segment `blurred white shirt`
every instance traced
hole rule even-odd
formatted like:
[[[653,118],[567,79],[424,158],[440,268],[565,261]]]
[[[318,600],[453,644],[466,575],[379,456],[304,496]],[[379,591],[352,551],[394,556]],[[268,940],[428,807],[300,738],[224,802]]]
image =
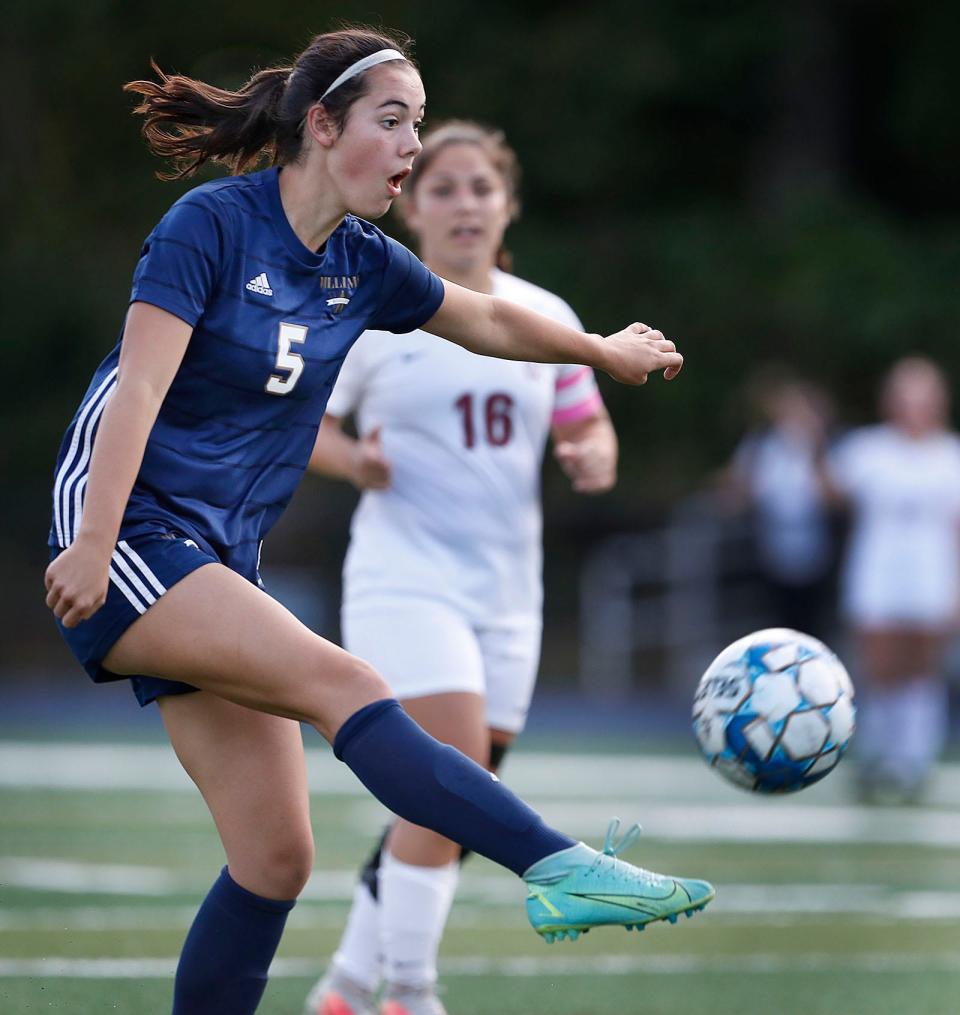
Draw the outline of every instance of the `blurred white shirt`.
[[[853,522],[843,575],[843,603],[850,620],[865,625],[906,623],[938,627],[950,621],[960,606],[960,438],[952,432],[941,432],[915,440],[890,425],[877,425],[854,430],[838,445],[830,459],[831,478],[852,502]]]

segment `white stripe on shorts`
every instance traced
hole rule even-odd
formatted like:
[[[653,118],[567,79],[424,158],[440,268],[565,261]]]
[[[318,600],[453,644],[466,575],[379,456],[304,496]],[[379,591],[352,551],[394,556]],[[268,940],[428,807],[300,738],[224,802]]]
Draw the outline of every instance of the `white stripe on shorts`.
[[[152,586],[158,595],[163,595],[167,590],[135,550],[124,540],[118,541],[118,548],[123,551],[130,561],[138,568],[145,578]]]
[[[112,555],[112,559],[115,565],[110,567],[110,576],[115,585],[140,614],[144,613],[149,606],[156,602],[157,597],[165,593],[166,589],[139,554],[124,540],[120,540]],[[156,591],[156,596],[149,586]]]
[[[140,615],[145,613],[147,607],[141,603],[133,591],[120,576],[112,565],[109,569],[110,579],[127,599]]]
[[[146,586],[131,566],[117,549],[112,553],[112,559],[116,567],[136,590],[139,594],[141,600],[149,606],[156,602],[156,597]],[[122,587],[121,590],[127,595]]]

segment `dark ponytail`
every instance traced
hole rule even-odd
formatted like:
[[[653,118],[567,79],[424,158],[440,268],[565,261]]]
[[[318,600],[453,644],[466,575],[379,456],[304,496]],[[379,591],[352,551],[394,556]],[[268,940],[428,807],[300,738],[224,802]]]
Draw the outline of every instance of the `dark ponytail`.
[[[398,49],[412,65],[409,38],[363,28],[351,28],[316,36],[291,66],[279,66],[258,71],[235,93],[180,75],[165,75],[154,61],[150,62],[160,81],[131,81],[123,89],[144,97],[133,112],[144,117],[142,132],[152,153],[173,163],[173,172],[157,174],[165,179],[189,177],[208,161],[224,164],[234,173],[241,173],[265,159],[274,164],[289,164],[300,156],[305,115],[339,74],[358,60],[385,48]],[[322,102],[338,129],[342,130],[351,105],[366,92],[364,72],[342,84]]]

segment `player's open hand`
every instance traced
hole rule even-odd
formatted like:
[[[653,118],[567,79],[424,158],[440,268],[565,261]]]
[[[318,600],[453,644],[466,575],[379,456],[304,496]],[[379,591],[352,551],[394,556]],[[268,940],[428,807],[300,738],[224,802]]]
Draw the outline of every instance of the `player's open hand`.
[[[672,341],[665,338],[661,332],[641,323],[634,323],[622,331],[605,338],[606,362],[602,368],[613,378],[621,383],[640,385],[646,383],[649,373],[663,370],[665,379],[672,380],[682,370],[683,358]]]
[[[555,445],[554,452],[557,461],[570,480],[575,491],[588,494],[608,492],[615,485],[617,473],[617,443],[607,435],[590,435],[578,440],[562,440]]]
[[[46,604],[68,629],[93,616],[105,601],[108,587],[110,559],[108,554],[105,559],[101,550],[78,540],[56,557],[48,567],[45,574]]]
[[[384,452],[381,437],[381,427],[377,426],[358,439],[355,444],[353,465],[350,479],[359,490],[383,490],[390,486],[392,475],[392,467]]]

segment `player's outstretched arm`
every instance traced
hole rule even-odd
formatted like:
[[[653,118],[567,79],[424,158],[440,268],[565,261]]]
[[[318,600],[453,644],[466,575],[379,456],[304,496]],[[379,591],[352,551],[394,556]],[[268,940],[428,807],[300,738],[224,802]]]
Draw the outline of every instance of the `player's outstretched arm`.
[[[164,398],[183,357],[193,330],[191,326],[163,309],[136,301],[128,312],[120,354],[117,385],[102,415],[92,453],[81,523],[75,540],[46,568],[47,604],[66,627],[73,627],[95,613],[105,601],[111,558],[126,505],[141,464],[146,443]]]
[[[662,370],[667,380],[679,374],[683,361],[674,343],[644,324],[634,323],[622,331],[606,337],[584,333],[508,301],[466,289],[444,280],[444,300],[437,312],[423,327],[425,331],[456,343],[475,353],[504,359],[552,363],[581,363],[602,370],[619,382],[636,385],[645,383],[650,372]]]
[[[373,489],[386,489],[390,484],[392,472],[391,465],[384,453],[381,438],[381,427],[375,427],[357,440],[342,431],[342,418],[327,413],[322,420],[308,465],[310,471],[335,478],[347,480],[360,490]]]

